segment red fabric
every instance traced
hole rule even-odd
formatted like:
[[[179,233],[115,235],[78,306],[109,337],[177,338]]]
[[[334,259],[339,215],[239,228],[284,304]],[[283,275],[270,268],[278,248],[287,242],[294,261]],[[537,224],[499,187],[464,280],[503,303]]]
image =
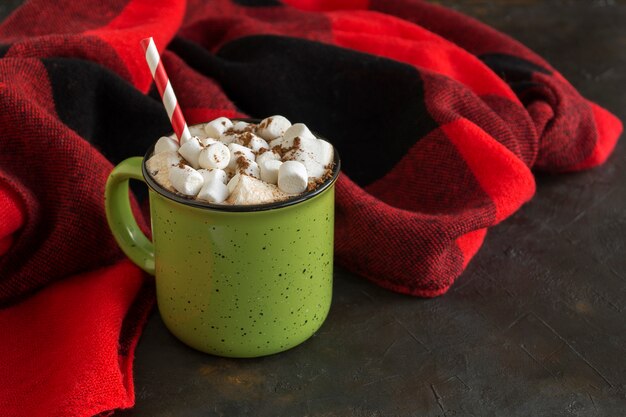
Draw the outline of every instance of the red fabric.
[[[607,111],[583,98],[554,68],[523,45],[474,20],[438,6],[411,0],[288,0],[284,6],[272,0],[243,1],[115,0],[107,3],[94,0],[53,2],[31,0],[0,25],[0,276],[0,333],[7,335],[0,344],[0,416],[89,416],[133,405],[132,359],[143,323],[153,301],[153,282],[125,259],[108,230],[103,209],[104,184],[114,162],[142,153],[155,138],[171,129],[158,98],[147,95],[153,82],[138,41],[153,35],[188,123],[197,123],[217,117],[287,115],[330,137],[340,151],[345,168],[337,184],[336,260],[347,269],[393,291],[425,297],[444,295],[479,249],[489,229],[509,216],[533,196],[535,186],[532,170],[563,172],[592,168],[607,160],[622,130],[621,122]],[[389,165],[372,178],[368,172],[377,167],[358,165],[375,153]],[[408,128],[378,134],[376,128],[390,120]],[[148,223],[133,199],[136,216],[145,232]],[[351,123],[364,127],[357,135],[345,127]]]
[[[13,190],[7,186],[3,186],[0,183],[0,236],[3,236],[0,240],[0,256],[9,250],[13,242],[13,234],[23,225],[24,219],[24,210],[20,202],[19,196],[15,194]]]
[[[5,309],[0,316],[0,328],[5,336],[0,344],[0,404],[3,416],[89,416],[120,407],[129,407],[135,402],[132,380],[132,363],[134,347],[138,339],[131,329],[124,329],[124,320],[134,302],[139,311],[132,319],[136,322],[143,321],[152,301],[148,296],[138,303],[134,300],[144,281],[141,272],[127,260],[115,265],[72,277],[53,284],[13,307]]]
[[[576,171],[591,168],[605,162],[615,147],[617,139],[621,135],[622,129],[622,124],[619,119],[604,109],[594,103],[589,103],[593,112],[593,122],[598,130],[598,139],[595,143],[591,152],[583,161],[570,167],[570,171]]]
[[[428,30],[397,17],[365,11],[339,11],[329,14],[335,44],[368,53],[383,56],[441,74],[461,83],[475,93],[481,95],[491,94],[498,95],[517,101],[517,97],[497,75],[481,64],[476,56],[469,54],[464,50]]]

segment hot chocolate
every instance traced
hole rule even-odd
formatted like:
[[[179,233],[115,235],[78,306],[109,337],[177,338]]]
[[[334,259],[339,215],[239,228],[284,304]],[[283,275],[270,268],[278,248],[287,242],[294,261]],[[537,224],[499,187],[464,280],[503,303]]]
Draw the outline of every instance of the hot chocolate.
[[[216,204],[245,205],[265,204],[286,200],[317,188],[332,176],[334,152],[332,145],[326,141],[318,138],[302,123],[293,124],[283,116],[276,115],[264,119],[258,124],[221,117],[207,123],[190,126],[191,139],[179,144],[174,135],[162,137],[156,142],[153,154],[146,164],[149,174],[164,189],[199,201]]]

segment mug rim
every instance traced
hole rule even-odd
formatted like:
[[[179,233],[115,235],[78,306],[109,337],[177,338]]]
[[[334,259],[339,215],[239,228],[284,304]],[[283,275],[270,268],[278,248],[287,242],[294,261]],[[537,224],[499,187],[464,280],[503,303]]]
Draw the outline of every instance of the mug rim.
[[[239,205],[219,204],[204,202],[182,196],[167,190],[158,184],[147,171],[146,164],[147,160],[152,156],[156,142],[149,147],[142,161],[142,174],[149,188],[166,198],[181,204],[197,208],[225,212],[251,212],[271,210],[282,208],[298,204],[308,200],[322,193],[333,185],[336,181],[339,175],[341,166],[341,161],[336,148],[330,141],[326,141],[333,147],[333,167],[332,176],[321,185],[312,191],[303,193],[288,199],[270,203],[247,205]],[[234,118],[230,120],[254,123],[258,123],[262,119],[242,118]],[[312,131],[316,138],[326,140],[326,139]]]

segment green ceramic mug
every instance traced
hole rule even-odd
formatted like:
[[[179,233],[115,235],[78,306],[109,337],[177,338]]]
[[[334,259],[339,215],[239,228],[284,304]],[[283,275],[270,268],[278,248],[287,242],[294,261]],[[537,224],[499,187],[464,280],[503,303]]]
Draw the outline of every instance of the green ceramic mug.
[[[161,188],[147,173],[145,162],[153,152],[151,147],[144,158],[135,157],[125,160],[114,168],[106,183],[105,202],[107,220],[117,242],[129,258],[148,273],[155,275],[158,307],[163,321],[171,332],[184,343],[201,351],[226,357],[254,357],[272,354],[294,347],[310,337],[320,328],[330,308],[332,292],[334,224],[334,186],[341,166],[336,150],[333,177],[317,189],[291,200],[264,205],[236,206],[207,204],[187,199]],[[148,185],[151,217],[152,242],[141,232],[131,212],[128,191],[128,179],[142,180]]]

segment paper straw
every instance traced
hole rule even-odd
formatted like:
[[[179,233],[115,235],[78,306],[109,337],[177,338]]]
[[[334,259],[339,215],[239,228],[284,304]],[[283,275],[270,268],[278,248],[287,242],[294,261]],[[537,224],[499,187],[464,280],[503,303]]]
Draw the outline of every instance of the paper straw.
[[[144,49],[147,62],[167,113],[179,142],[183,144],[192,138],[174,92],[153,39],[154,38],[150,37],[145,39],[141,40],[141,45]]]

